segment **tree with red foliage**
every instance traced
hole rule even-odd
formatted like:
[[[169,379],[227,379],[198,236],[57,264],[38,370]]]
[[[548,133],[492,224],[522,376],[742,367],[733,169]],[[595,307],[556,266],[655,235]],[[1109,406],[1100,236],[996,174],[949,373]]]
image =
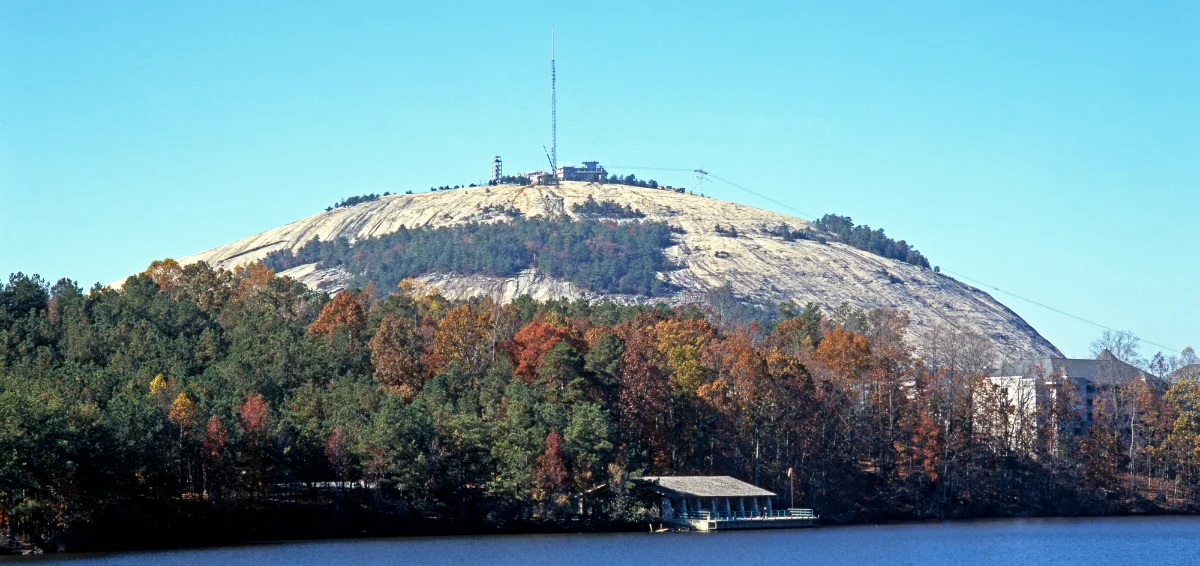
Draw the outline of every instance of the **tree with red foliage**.
[[[652,312],[640,315],[633,320],[622,324],[616,329],[624,343],[624,350],[621,355],[621,372],[618,399],[618,421],[630,440],[648,453],[653,470],[663,472],[673,471],[675,454],[672,442],[673,407],[670,382],[661,357],[656,347],[657,339],[653,331],[654,325],[663,318],[660,314]]]
[[[330,434],[327,440],[325,450],[326,455],[338,481],[345,481],[349,476],[351,469],[351,462],[350,441],[342,427],[336,427]]]
[[[207,423],[205,436],[202,441],[204,482],[203,490],[212,499],[219,499],[219,489],[222,483],[223,469],[225,458],[225,447],[228,435],[225,426],[217,416],[212,416]]]
[[[247,398],[239,410],[242,421],[242,427],[246,434],[248,440],[253,446],[262,442],[266,436],[267,421],[269,412],[265,399],[258,392],[252,392]]]
[[[552,513],[564,507],[567,501],[567,485],[568,475],[564,459],[561,450],[561,436],[557,431],[551,430],[546,439],[545,451],[537,459],[533,472],[536,487],[535,498],[542,504],[543,508]]]
[[[265,443],[267,436],[267,423],[269,411],[265,398],[253,391],[239,409],[242,429],[245,435],[248,459],[250,464],[248,473],[243,476],[244,486],[249,489],[252,497],[263,484],[266,474],[266,457]]]
[[[741,455],[739,459],[747,463],[755,483],[759,481],[761,469],[761,446],[770,423],[778,417],[781,407],[786,404],[778,380],[771,379],[764,356],[754,346],[752,337],[748,331],[741,330],[733,333],[725,339],[712,344],[712,354],[719,379],[715,383],[720,384],[717,390],[721,392],[719,399],[714,399],[724,410],[721,426],[730,432],[726,441],[732,446],[753,447],[753,453]]]
[[[568,328],[536,320],[523,327],[513,338],[508,349],[516,368],[514,373],[529,384],[536,380],[545,355],[560,342],[565,342],[582,355],[586,351],[583,341]]]

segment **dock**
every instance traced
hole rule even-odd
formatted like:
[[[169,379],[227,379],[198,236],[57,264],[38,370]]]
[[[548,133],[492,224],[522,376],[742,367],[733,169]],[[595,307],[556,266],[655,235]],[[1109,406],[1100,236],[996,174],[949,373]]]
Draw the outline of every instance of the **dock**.
[[[819,517],[812,509],[792,508],[776,510],[773,505],[777,494],[728,476],[652,476],[635,479],[652,501],[656,518],[664,523],[699,531],[811,527],[819,525]]]
[[[675,521],[684,523],[693,530],[704,531],[779,528],[801,528],[819,526],[819,517],[810,509],[788,508],[790,509],[764,512],[758,514],[737,512],[727,513],[714,513],[707,511],[676,513]]]

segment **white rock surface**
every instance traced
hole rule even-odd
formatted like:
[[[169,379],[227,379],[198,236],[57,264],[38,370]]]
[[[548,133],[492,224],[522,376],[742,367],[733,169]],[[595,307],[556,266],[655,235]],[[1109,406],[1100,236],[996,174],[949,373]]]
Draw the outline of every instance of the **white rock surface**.
[[[974,330],[994,340],[1000,357],[1061,356],[1060,352],[1021,318],[986,293],[950,277],[836,243],[825,244],[809,241],[787,242],[764,233],[763,229],[786,224],[797,230],[810,225],[804,220],[739,204],[669,191],[614,185],[568,182],[555,186],[504,186],[468,188],[409,195],[391,195],[374,201],[325,212],[244,239],[181,259],[182,264],[203,261],[225,268],[260,260],[275,249],[295,250],[316,236],[326,241],[343,235],[353,240],[394,232],[401,227],[442,226],[471,221],[492,221],[506,217],[500,210],[511,207],[528,216],[571,212],[570,206],[591,197],[629,205],[643,212],[648,220],[661,220],[683,230],[667,253],[682,269],[660,275],[684,290],[673,297],[661,298],[607,296],[623,302],[643,301],[681,303],[695,300],[707,290],[728,282],[736,295],[764,303],[791,299],[802,305],[810,301],[831,309],[844,302],[862,308],[887,307],[911,312],[910,337],[918,348],[938,323]],[[485,294],[508,300],[525,292],[539,299],[562,296],[600,298],[576,285],[527,271],[513,278],[429,274],[422,278],[440,287],[451,298]],[[314,263],[283,272],[314,288],[337,292],[351,275],[342,270],[320,270]],[[736,227],[740,237],[732,238],[716,234],[715,225]]]

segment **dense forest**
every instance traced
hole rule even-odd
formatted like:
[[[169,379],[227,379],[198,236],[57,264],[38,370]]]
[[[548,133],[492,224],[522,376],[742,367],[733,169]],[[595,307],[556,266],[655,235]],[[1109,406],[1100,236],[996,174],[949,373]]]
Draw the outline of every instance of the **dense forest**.
[[[575,283],[594,292],[662,296],[673,289],[656,274],[675,268],[664,255],[664,249],[672,244],[668,225],[660,222],[615,222],[588,218],[573,220],[567,216],[526,218],[518,215],[510,220],[493,223],[472,223],[436,228],[401,229],[396,232],[353,242],[341,238],[326,242],[314,239],[293,253],[287,250],[274,252],[265,259],[265,264],[276,272],[315,262],[326,268],[341,267],[353,275],[357,284],[366,285],[369,281],[382,288],[394,288],[403,279],[436,272],[463,275],[515,276],[525,269],[535,268],[541,273]]]
[[[829,233],[839,241],[859,249],[884,257],[894,259],[929,269],[930,264],[927,258],[903,240],[896,241],[886,236],[883,229],[872,229],[866,225],[855,225],[850,217],[831,214],[827,214],[813,223],[819,230]]]
[[[385,294],[372,286],[330,298],[256,264],[230,272],[165,260],[115,289],[13,275],[0,294],[0,543],[61,549],[136,547],[298,537],[541,529],[645,528],[646,511],[628,479],[643,474],[728,474],[784,494],[793,468],[796,504],[816,509],[828,522],[913,518],[1195,510],[1200,500],[1200,384],[1186,379],[1163,392],[1136,385],[1098,399],[1086,437],[1071,435],[1078,414],[1071,388],[1049,375],[1050,401],[1038,409],[1039,428],[1021,426],[1011,404],[983,376],[990,359],[987,340],[944,328],[926,356],[915,358],[903,339],[907,323],[904,313],[780,305],[775,323],[739,326],[712,309],[519,299],[504,306],[481,300],[454,302],[410,279]]]

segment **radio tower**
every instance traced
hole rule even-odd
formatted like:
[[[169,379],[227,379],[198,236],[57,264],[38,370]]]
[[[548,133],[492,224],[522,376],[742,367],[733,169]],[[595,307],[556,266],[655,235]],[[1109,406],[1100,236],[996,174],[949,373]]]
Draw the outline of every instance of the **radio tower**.
[[[551,83],[551,120],[552,140],[550,154],[551,175],[557,180],[556,134],[556,113],[555,66],[554,43],[554,29],[552,25],[551,65],[550,67]]]

